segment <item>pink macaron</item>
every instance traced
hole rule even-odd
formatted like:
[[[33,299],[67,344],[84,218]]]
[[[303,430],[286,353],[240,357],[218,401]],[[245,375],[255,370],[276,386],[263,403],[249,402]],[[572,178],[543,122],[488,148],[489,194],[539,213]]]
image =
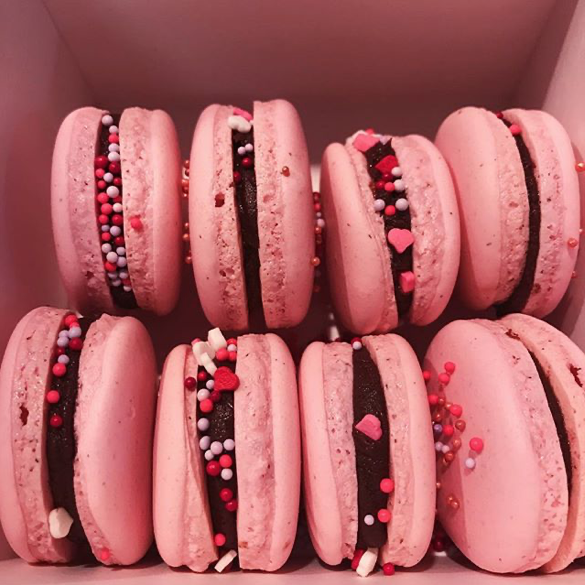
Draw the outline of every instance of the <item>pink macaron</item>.
[[[154,422],[156,367],[153,347],[145,328],[135,318],[103,316],[96,320],[80,318],[64,310],[42,307],[29,312],[18,324],[9,341],[0,370],[0,464],[4,472],[0,487],[0,519],[9,543],[18,555],[29,562],[65,563],[73,560],[81,562],[93,557],[105,565],[126,565],[138,561],[149,548],[153,537],[151,506],[151,451]]]
[[[546,323],[528,315],[512,314],[496,322],[484,320],[455,321],[443,328],[432,341],[425,359],[437,455],[438,518],[458,549],[480,568],[499,573],[512,572],[517,573],[539,568],[549,573],[561,570],[585,553],[585,397],[584,389],[585,355],[569,338]]]
[[[315,235],[309,161],[305,138],[298,114],[291,104],[281,99],[267,102],[254,102],[253,114],[234,106],[211,105],[201,114],[194,133],[190,161],[189,216],[192,263],[198,292],[205,315],[213,325],[227,329],[260,331],[296,326],[307,314],[313,286]]]
[[[379,563],[385,572],[392,572],[394,565],[409,567],[419,562],[427,551],[432,534],[435,514],[435,462],[424,379],[414,351],[404,339],[395,334],[354,338],[351,344],[314,342],[304,351],[299,372],[303,461],[304,492],[310,535],[317,554],[328,565],[338,565],[344,558],[352,559],[352,567],[363,577]]]
[[[52,175],[52,221],[59,268],[71,305],[83,314],[123,312],[137,307],[162,315],[170,312],[178,300],[181,265],[181,217],[180,200],[181,186],[180,153],[175,128],[169,116],[164,111],[126,108],[121,115],[91,107],[86,107],[74,111],[65,118],[58,133],[53,156]]]
[[[570,283],[577,256],[580,233],[580,203],[578,181],[571,141],[565,130],[555,118],[543,111],[512,109],[497,113],[475,107],[465,107],[451,114],[440,126],[436,139],[436,144],[449,164],[455,183],[461,217],[462,251],[458,290],[463,301],[472,309],[483,310],[495,304],[500,313],[521,312],[540,317],[547,315],[557,306]]]
[[[357,132],[343,144],[335,143],[328,146],[323,155],[321,188],[326,226],[325,237],[326,260],[334,305],[343,325],[357,334],[380,333],[395,329],[402,320],[423,326],[436,319],[444,309],[452,294],[459,263],[459,219],[451,177],[442,156],[430,141],[420,136],[391,137],[368,130]]]
[[[172,350],[166,360],[161,379],[154,444],[154,528],[157,547],[164,561],[172,567],[187,566],[193,571],[202,572],[213,566],[219,573],[236,565],[243,569],[275,571],[285,563],[291,552],[296,533],[300,490],[300,434],[295,367],[288,349],[282,340],[273,334],[244,336],[226,339],[217,328],[209,332],[207,341],[195,340],[192,345],[181,345]]]

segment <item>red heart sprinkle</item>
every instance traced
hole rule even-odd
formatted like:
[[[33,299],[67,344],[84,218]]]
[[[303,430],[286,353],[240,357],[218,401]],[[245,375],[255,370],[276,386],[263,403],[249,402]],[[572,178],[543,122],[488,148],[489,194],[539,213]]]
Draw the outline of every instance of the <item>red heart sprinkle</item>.
[[[235,391],[239,386],[240,382],[238,376],[227,367],[218,367],[214,375],[214,390],[217,391]]]

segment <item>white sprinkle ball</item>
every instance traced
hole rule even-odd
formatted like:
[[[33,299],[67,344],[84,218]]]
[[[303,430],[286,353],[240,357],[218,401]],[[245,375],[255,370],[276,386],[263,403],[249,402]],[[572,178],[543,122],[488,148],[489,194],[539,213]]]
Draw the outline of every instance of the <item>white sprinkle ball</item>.
[[[117,262],[117,266],[122,268],[127,266],[127,259],[124,257],[118,257]]]
[[[107,252],[106,259],[107,261],[113,264],[115,264],[116,263],[118,259],[118,255],[114,252],[112,251],[108,253]]]
[[[108,183],[110,183],[113,181],[114,177],[112,173],[109,172],[104,174],[103,179],[105,181]]]
[[[109,230],[112,236],[116,237],[120,235],[121,235],[122,231],[120,227],[118,226],[112,226]]]
[[[325,220],[321,218],[318,218],[316,224],[317,222],[317,226],[323,228],[325,227]]]
[[[235,441],[232,439],[226,439],[223,443],[223,445],[226,451],[233,451],[235,447]]]
[[[470,457],[465,460],[465,466],[470,470],[475,468],[476,466],[476,460]]]
[[[374,203],[374,207],[375,211],[380,212],[384,210],[386,205],[384,200],[379,198],[380,199],[375,199]]]
[[[441,441],[437,441],[436,443],[435,441],[435,449],[437,452],[441,452],[443,448],[444,445],[443,444]]]
[[[198,430],[203,431],[207,431],[209,428],[210,424],[208,419],[206,418],[200,418],[197,422],[197,424]]]
[[[244,146],[239,146],[241,147],[238,147],[237,151],[240,156],[244,156],[246,154],[246,150]]]
[[[120,160],[120,154],[117,152],[109,152],[108,156],[108,160],[111,162],[119,162]]]
[[[112,207],[113,211],[116,213],[121,213],[123,210],[123,205],[120,203],[114,203]]]
[[[117,287],[121,286],[122,285],[122,281],[118,278],[111,282],[112,286]]]
[[[117,134],[118,132],[119,131],[117,126],[115,125],[110,125],[109,129],[109,133],[112,134]]]
[[[102,118],[102,124],[106,126],[111,126],[113,123],[113,117],[109,114],[104,114]]]
[[[116,249],[116,253],[119,255],[117,256],[124,256],[126,255],[126,251],[125,247],[119,247]]]
[[[128,279],[129,277],[129,273],[126,271],[120,271],[119,273],[119,277],[123,280]]]
[[[225,468],[221,470],[221,476],[223,480],[227,481],[231,480],[233,476],[233,472],[231,469]]]
[[[208,389],[200,389],[197,393],[197,397],[198,401],[202,401],[208,399],[210,395],[210,393]]]
[[[451,451],[450,447],[448,445],[443,445],[442,449],[442,453],[445,454]]]
[[[245,147],[246,152],[252,152],[254,149],[253,144],[249,143],[248,142],[245,146]]]
[[[352,343],[352,348],[356,351],[361,350],[363,346],[361,342],[357,341],[356,341]]]
[[[103,253],[106,254],[107,254],[112,251],[112,246],[108,243],[104,243],[101,248]]]
[[[214,455],[218,455],[222,453],[223,449],[223,444],[219,441],[214,441],[211,445],[210,449]]]
[[[119,191],[118,187],[112,185],[107,188],[106,192],[109,197],[114,198],[118,196],[120,192]]]
[[[58,335],[60,337],[69,337],[69,331],[68,329],[64,329],[60,331]]]
[[[233,344],[229,344],[227,347],[227,351],[230,352],[237,352],[237,345]]]
[[[208,450],[211,443],[211,441],[210,437],[206,435],[201,438],[199,442],[199,446],[201,450],[206,451]]]
[[[395,178],[399,178],[402,176],[402,172],[401,167],[397,166],[392,169],[391,173]]]
[[[132,287],[127,285],[125,285],[124,284],[123,289],[125,292],[129,292],[132,291]]]
[[[206,383],[206,388],[210,390],[213,390],[214,386],[215,383],[213,379],[208,379]]]
[[[57,360],[58,362],[66,365],[69,363],[70,359],[67,355],[60,355]]]
[[[405,184],[403,180],[401,179],[397,179],[394,183],[395,191],[400,192],[404,191],[405,189]]]
[[[317,213],[315,214],[317,218],[320,218],[318,219],[322,218],[322,213],[320,210],[319,212],[315,212]]]
[[[109,278],[113,280],[118,279],[119,277],[119,275],[117,271],[115,270],[111,272],[106,272]]]
[[[82,331],[80,327],[71,327],[69,331],[69,337],[72,338],[76,338],[81,337]]]
[[[61,348],[64,348],[68,347],[69,343],[69,338],[64,336],[60,336],[57,341],[57,346]]]
[[[206,460],[209,461],[213,460],[214,459],[214,455],[211,450],[207,450],[204,455]]]
[[[371,526],[374,524],[375,520],[373,515],[369,514],[364,517],[364,523],[369,526]]]
[[[405,211],[409,208],[409,204],[407,199],[403,198],[400,198],[396,200],[395,204],[395,208],[399,211]]]
[[[108,147],[109,152],[118,152],[120,151],[120,147],[119,144],[115,143],[110,143]]]
[[[105,233],[110,231],[110,226],[108,225],[102,225],[101,227],[101,231]]]

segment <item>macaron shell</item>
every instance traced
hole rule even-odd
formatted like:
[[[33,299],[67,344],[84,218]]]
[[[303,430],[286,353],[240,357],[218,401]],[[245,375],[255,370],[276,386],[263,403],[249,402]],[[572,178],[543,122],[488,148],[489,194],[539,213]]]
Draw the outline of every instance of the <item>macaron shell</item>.
[[[517,146],[511,133],[496,115],[482,108],[466,107],[451,114],[440,126],[435,142],[450,167],[457,195],[461,224],[461,260],[458,285],[459,294],[466,305],[473,309],[482,310],[509,297],[519,282],[525,262],[528,239],[528,197],[524,173]]]
[[[160,110],[151,111],[137,107],[125,109],[121,116],[119,127],[124,213],[124,233],[129,273],[138,306],[161,315],[169,313],[174,307],[178,299],[182,261],[181,254],[181,160],[175,127],[169,115]],[[139,229],[132,227],[132,221],[138,219],[142,224]]]
[[[303,460],[303,483],[305,504],[310,535],[314,547],[321,560],[330,565],[338,565],[345,558],[353,558],[357,540],[357,483],[355,449],[352,435],[353,417],[353,403],[352,394],[353,380],[352,349],[350,344],[314,342],[307,347],[302,357],[299,372],[299,396],[301,409]]]
[[[461,551],[480,568],[495,572],[522,572],[539,567],[551,560],[557,552],[566,526],[568,503],[567,481],[559,441],[545,394],[533,361],[521,342],[508,336],[505,328],[496,323],[482,320],[452,322],[440,331],[431,343],[425,358],[425,366],[432,374],[428,392],[437,392],[437,375],[444,370],[444,362],[451,361],[457,365],[445,390],[447,400],[462,407],[466,427],[461,436],[462,446],[449,468],[439,463],[438,517],[449,535]],[[485,446],[480,454],[472,452],[467,445],[472,437],[482,438]],[[449,495],[459,499],[460,507],[456,511],[446,503]],[[465,459],[471,456],[477,463],[473,471],[465,467]]]
[[[314,217],[309,160],[305,137],[297,110],[286,100],[274,100],[266,102],[254,102],[254,152],[258,215],[260,275],[264,313],[268,328],[291,327],[298,324],[307,313],[313,288],[314,268],[311,262],[315,252]]]
[[[405,184],[411,219],[411,231],[414,237],[413,251],[413,271],[415,275],[415,285],[411,309],[408,318],[410,322],[420,325],[425,325],[435,320],[444,310],[452,294],[458,272],[460,251],[459,214],[453,185],[449,171],[444,159],[434,144],[422,136],[411,135],[403,137],[394,137],[392,142],[402,173]]]
[[[567,244],[572,237],[578,245],[580,237],[580,200],[578,180],[574,165],[574,156],[570,139],[565,130],[557,120],[544,111],[513,109],[503,112],[509,122],[518,124],[522,130],[522,137],[528,148],[535,170],[539,193],[541,216],[539,251],[534,282],[529,299],[522,311],[538,317],[543,317],[551,312],[557,306],[569,285],[578,255],[578,246],[572,247]]]
[[[189,345],[180,345],[173,349],[166,359],[161,380],[157,411],[154,447],[154,485],[153,504],[154,528],[157,547],[165,563],[173,567],[188,566],[192,571],[203,572],[218,558],[209,511],[204,468],[198,444],[193,444],[189,437],[197,437],[197,430],[195,416],[190,422],[185,411],[196,412],[196,392],[185,395],[184,381],[187,375],[197,375],[197,366]]]
[[[546,572],[555,572],[566,568],[571,562],[585,553],[585,394],[583,390],[583,374],[585,370],[585,355],[568,337],[547,323],[526,315],[514,314],[503,318],[500,322],[503,326],[508,327],[517,335],[529,351],[535,355],[551,385],[562,410],[564,422],[568,434],[571,456],[572,476],[567,527],[559,548],[554,558],[543,567]]]
[[[389,334],[381,336],[365,336],[363,341],[379,371],[384,391],[389,418],[391,467],[390,476],[394,481],[395,489],[390,497],[388,508],[393,512],[388,526],[388,540],[380,551],[381,564],[388,562],[401,566],[410,567],[418,563],[427,552],[431,538],[435,519],[435,498],[436,494],[435,461],[432,432],[429,422],[429,409],[425,386],[418,360],[412,348],[404,339],[396,335]]]
[[[241,568],[269,571],[277,570],[286,562],[292,549],[297,525],[300,489],[300,434],[295,369],[289,350],[280,338],[272,334],[262,335],[246,335],[238,338],[238,357],[235,371],[241,382],[234,396],[234,425],[237,454],[238,502],[237,524],[239,561]]]
[[[81,521],[94,555],[105,564],[130,564],[139,560],[146,552],[152,541],[152,439],[156,394],[156,364],[151,340],[144,326],[132,317],[117,318],[104,315],[91,325],[85,339],[80,361],[78,396],[74,427],[77,439],[77,453],[74,463],[74,485],[77,505]],[[105,560],[101,555],[105,548],[111,556]]]
[[[351,331],[360,334],[389,331],[399,324],[391,270],[390,253],[385,240],[383,222],[379,214],[374,210],[364,155],[351,146],[345,147],[337,142],[328,146],[324,153],[321,168],[321,191],[324,215],[326,223],[325,233],[328,274],[333,302],[341,323]]]
[[[51,181],[51,209],[54,239],[60,273],[71,305],[83,314],[99,311],[113,312],[114,307],[105,272],[96,214],[94,165],[98,135],[104,110],[91,107],[86,107],[74,111],[67,116],[59,129],[53,155]]]
[[[227,106],[211,105],[201,114],[194,133],[190,162],[189,207],[190,238],[193,270],[199,296],[204,313],[210,323],[223,329],[244,330],[248,328],[248,316],[240,232],[233,181],[233,169],[231,131],[226,121],[234,109]],[[224,195],[224,204],[217,206],[215,195]]]
[[[2,441],[0,454],[6,476],[0,484],[0,509],[2,525],[11,546],[21,557],[30,562],[66,562],[72,559],[75,546],[66,539],[53,539],[49,531],[48,516],[53,507],[49,484],[47,462],[44,456],[47,427],[47,411],[45,398],[50,377],[50,360],[65,311],[43,307],[30,312],[20,321],[11,338],[4,358],[0,375],[0,398],[2,405],[0,430]]]

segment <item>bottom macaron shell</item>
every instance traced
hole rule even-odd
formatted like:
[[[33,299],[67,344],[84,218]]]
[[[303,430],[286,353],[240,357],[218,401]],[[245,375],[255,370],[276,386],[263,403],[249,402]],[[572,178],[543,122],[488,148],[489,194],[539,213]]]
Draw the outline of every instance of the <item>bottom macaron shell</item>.
[[[438,391],[437,376],[442,373],[446,362],[454,362],[456,369],[445,388],[446,401],[462,406],[461,418],[466,425],[460,436],[462,444],[451,465],[446,465],[440,457],[438,464],[438,516],[451,539],[469,559],[481,568],[495,572],[521,572],[540,567],[554,557],[566,527],[568,503],[567,480],[556,428],[534,363],[521,342],[508,336],[502,326],[490,321],[455,321],[441,330],[432,342],[425,358],[425,368],[431,372],[430,394]],[[472,449],[470,441],[477,438],[482,440],[482,448]],[[473,460],[473,469],[466,465],[467,459]]]
[[[132,317],[117,318],[104,315],[91,325],[85,340],[80,362],[78,403],[75,418],[75,430],[77,438],[77,454],[74,464],[74,485],[80,518],[94,555],[105,564],[131,564],[143,557],[152,542],[151,497],[152,473],[152,440],[156,394],[156,363],[151,340],[144,326]]]
[[[526,315],[515,314],[506,317],[499,322],[508,327],[518,336],[529,351],[535,355],[550,382],[561,408],[564,423],[569,441],[572,472],[567,527],[556,555],[542,568],[547,572],[555,572],[564,569],[575,559],[585,555],[585,396],[582,377],[585,370],[585,355],[573,342],[562,333],[546,323]]]

